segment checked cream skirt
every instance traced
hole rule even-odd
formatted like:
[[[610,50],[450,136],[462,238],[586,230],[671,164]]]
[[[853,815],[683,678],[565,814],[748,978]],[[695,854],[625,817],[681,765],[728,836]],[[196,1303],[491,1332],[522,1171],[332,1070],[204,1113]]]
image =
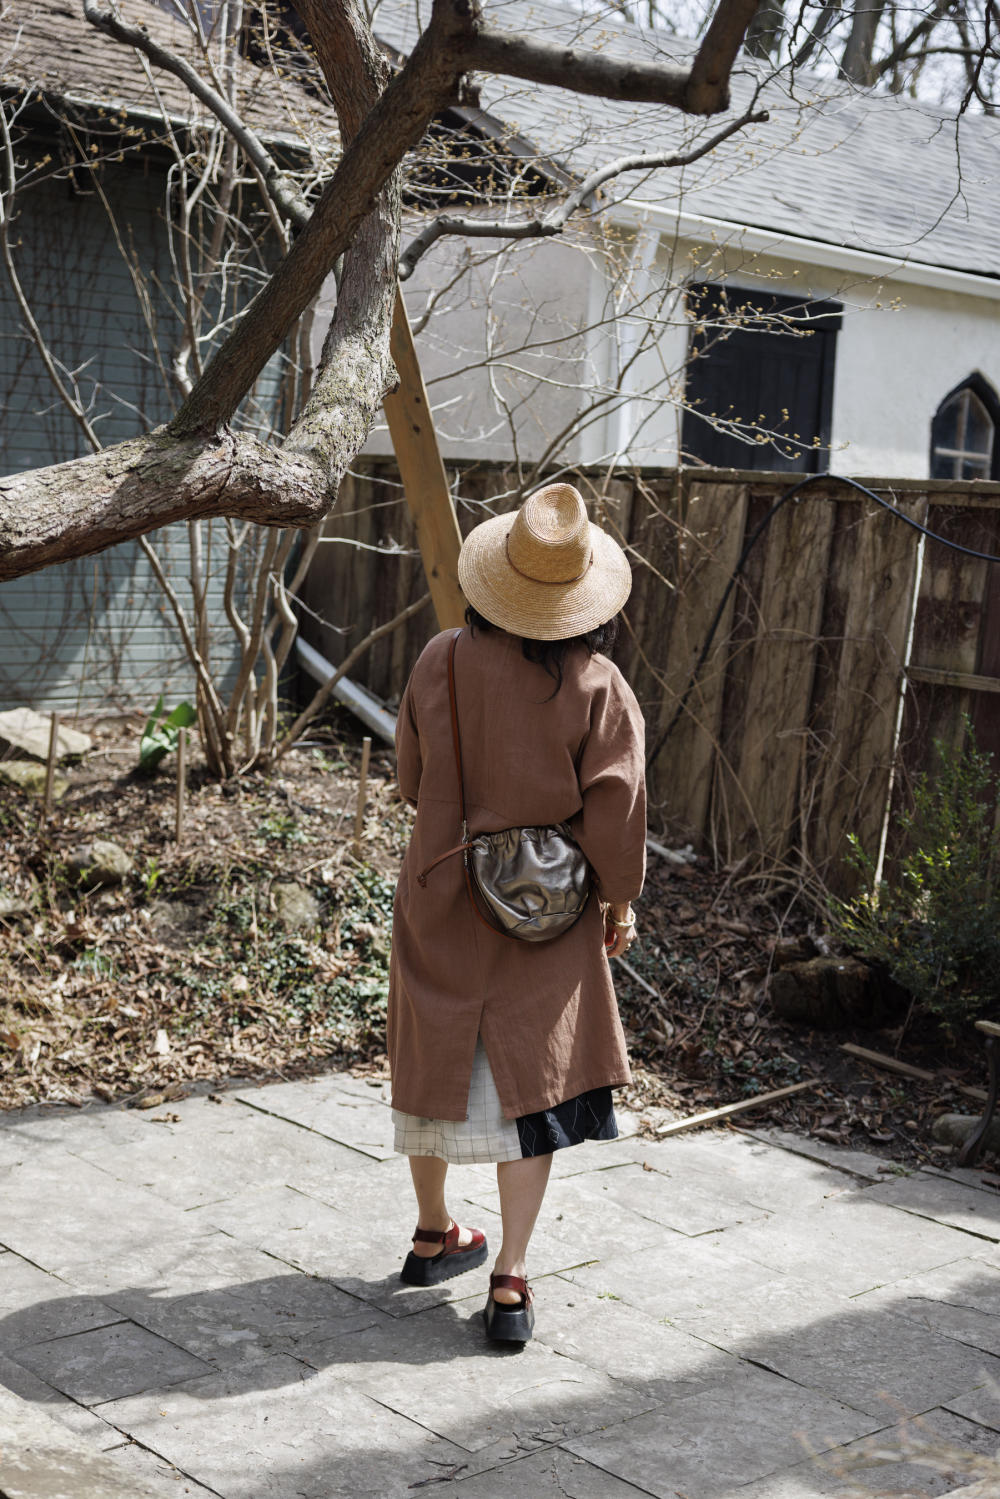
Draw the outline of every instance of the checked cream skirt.
[[[550,1109],[516,1119],[505,1119],[481,1037],[477,1040],[470,1085],[467,1120],[462,1121],[440,1120],[419,1117],[393,1110],[395,1152],[406,1155],[435,1156],[452,1164],[467,1164],[504,1162],[548,1153],[590,1139],[614,1139],[618,1134],[610,1087],[591,1090]]]

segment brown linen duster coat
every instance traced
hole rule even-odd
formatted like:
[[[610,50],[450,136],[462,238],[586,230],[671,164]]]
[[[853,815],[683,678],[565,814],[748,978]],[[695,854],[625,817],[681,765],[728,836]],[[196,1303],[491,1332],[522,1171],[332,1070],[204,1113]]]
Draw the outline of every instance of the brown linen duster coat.
[[[447,680],[448,630],[432,639],[417,661],[400,706],[397,730],[398,778],[402,793],[418,810],[396,891],[389,989],[388,1037],[393,1107],[410,1115],[464,1121],[477,1034],[482,1036],[505,1116],[515,1118],[548,1108],[593,1088],[629,1082],[630,1074],[603,936],[602,912],[593,894],[576,926],[551,942],[531,943],[509,938],[486,927],[470,906],[459,854],[440,863],[420,886],[416,875],[460,840],[459,803]],[[499,630],[463,632],[456,648],[455,669],[469,833],[568,820],[592,867],[601,898],[616,902],[631,900],[641,892],[645,863],[645,797],[642,717],[633,693],[613,663],[580,647],[569,651],[559,692],[542,666],[524,659],[520,640]]]

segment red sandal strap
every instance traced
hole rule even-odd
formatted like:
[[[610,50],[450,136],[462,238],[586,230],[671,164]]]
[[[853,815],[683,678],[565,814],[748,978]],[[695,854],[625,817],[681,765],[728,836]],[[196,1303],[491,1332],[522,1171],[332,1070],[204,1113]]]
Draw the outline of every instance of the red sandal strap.
[[[480,1229],[470,1229],[471,1238],[467,1245],[460,1245],[459,1240],[462,1229],[457,1223],[453,1222],[450,1228],[443,1232],[427,1230],[417,1228],[413,1235],[413,1242],[442,1244],[440,1254],[465,1253],[479,1249],[485,1241],[485,1234]]]
[[[526,1302],[531,1300],[531,1291],[525,1278],[495,1273],[490,1275],[490,1290],[503,1289],[514,1291],[525,1297]]]
[[[413,1242],[430,1243],[439,1243],[443,1244],[452,1230],[442,1231],[435,1231],[422,1229],[418,1227],[412,1236]]]

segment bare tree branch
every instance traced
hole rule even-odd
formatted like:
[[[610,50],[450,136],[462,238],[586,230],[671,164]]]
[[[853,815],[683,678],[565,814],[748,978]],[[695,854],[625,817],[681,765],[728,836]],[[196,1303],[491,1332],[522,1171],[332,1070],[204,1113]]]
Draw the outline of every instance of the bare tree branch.
[[[153,65],[175,75],[188,89],[224,126],[260,174],[269,194],[284,215],[299,226],[308,220],[309,211],[295,183],[283,173],[257,136],[223,96],[219,93],[185,60],[153,40],[146,27],[125,23],[113,9],[101,10],[95,0],[83,0],[84,14],[89,22],[112,39],[136,49],[146,56]]]
[[[793,56],[791,60],[793,70],[804,67],[836,18],[841,14],[841,0],[827,0],[815,22],[812,23],[805,40]]]
[[[764,122],[769,118],[767,111],[750,109],[699,146],[686,153],[666,154],[647,152],[621,158],[606,164],[591,174],[555,208],[539,218],[519,221],[479,219],[473,216],[440,215],[429,223],[410,242],[399,260],[399,280],[409,279],[421,258],[437,240],[446,235],[458,234],[467,237],[505,238],[510,240],[552,237],[562,233],[568,221],[607,182],[627,172],[687,166],[713,151],[724,141],[750,124]]]
[[[918,42],[932,31],[940,19],[953,5],[953,0],[937,0],[931,11],[918,22],[891,50],[886,56],[873,65],[875,74],[880,77],[892,70],[909,56]]]
[[[703,37],[692,67],[683,109],[692,114],[712,114],[724,111],[729,105],[729,76],[741,49],[746,31],[762,0],[721,0]]]

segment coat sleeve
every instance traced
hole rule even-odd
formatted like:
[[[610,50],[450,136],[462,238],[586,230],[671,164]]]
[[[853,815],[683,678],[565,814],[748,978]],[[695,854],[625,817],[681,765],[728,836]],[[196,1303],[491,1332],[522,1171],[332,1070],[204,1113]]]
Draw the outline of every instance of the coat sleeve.
[[[415,807],[418,797],[423,765],[419,734],[416,722],[412,674],[400,703],[396,728],[397,778],[401,793],[405,800]]]
[[[592,866],[602,900],[623,903],[640,895],[645,871],[646,804],[644,752],[644,721],[635,696],[616,669],[593,698],[589,730],[578,758],[578,774],[583,806],[573,822],[574,833]]]

